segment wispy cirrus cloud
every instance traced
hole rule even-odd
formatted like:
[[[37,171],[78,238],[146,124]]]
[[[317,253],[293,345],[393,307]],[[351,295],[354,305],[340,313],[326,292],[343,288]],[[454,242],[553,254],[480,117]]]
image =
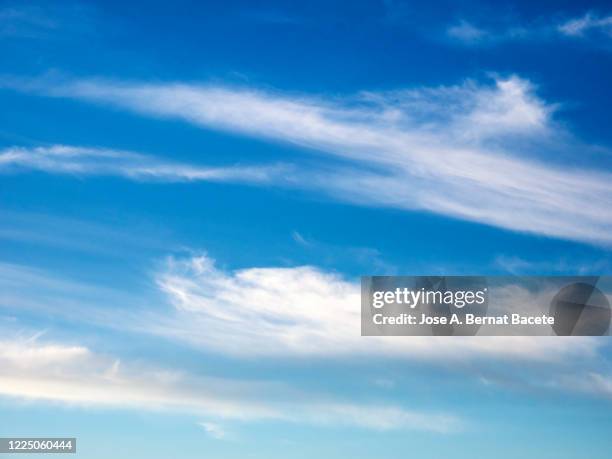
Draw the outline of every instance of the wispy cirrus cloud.
[[[361,337],[360,332],[360,285],[344,279],[337,274],[309,266],[289,268],[250,268],[229,272],[217,268],[213,260],[203,255],[179,259],[169,257],[166,267],[157,275],[157,283],[175,309],[163,319],[153,321],[146,326],[147,332],[188,343],[201,349],[210,349],[230,355],[267,357],[290,356],[313,356],[326,357],[356,355],[373,355],[437,362],[445,362],[487,359],[551,362],[560,361],[573,355],[594,357],[601,342],[596,339],[584,338],[571,340],[534,337],[464,337],[460,340],[446,337],[411,337],[407,339],[395,339],[391,337]],[[535,301],[531,293],[523,288],[510,286],[507,293],[508,309],[520,308]]]
[[[276,165],[257,167],[244,166],[208,167],[178,163],[132,152],[100,148],[83,147],[62,145],[29,148],[15,147],[0,149],[0,172],[13,172],[21,170],[37,170],[52,173],[67,174],[83,176],[92,175],[116,175],[135,180],[170,182],[200,181],[239,182],[280,182],[288,170],[288,166]]]
[[[46,37],[49,32],[58,28],[58,24],[56,20],[48,15],[43,8],[36,6],[25,6],[17,4],[0,7],[0,37],[23,38],[31,38]]]
[[[86,34],[90,36],[97,29],[94,25],[97,21],[98,12],[94,5],[81,2],[22,2],[9,0],[0,5],[0,38],[19,40],[23,39],[32,40],[57,40],[63,37],[82,37]]]
[[[449,37],[454,38],[467,43],[476,43],[486,38],[489,34],[489,32],[476,26],[465,20],[460,20],[459,22],[453,25],[449,26],[446,32]]]
[[[538,275],[549,274],[563,274],[596,275],[599,273],[610,271],[610,266],[608,260],[604,259],[586,260],[569,259],[545,260],[530,260],[515,256],[501,254],[496,257],[493,264],[504,271],[513,275],[519,275],[534,274]]]
[[[210,257],[196,256],[169,259],[157,269],[156,279],[163,296],[131,297],[105,288],[88,285],[40,270],[0,264],[0,309],[7,313],[16,312],[21,316],[52,317],[56,327],[64,321],[72,323],[69,341],[53,341],[49,333],[25,338],[13,335],[20,323],[6,322],[12,331],[0,327],[0,398],[23,400],[97,409],[101,408],[187,414],[203,421],[201,427],[214,439],[232,438],[231,432],[244,423],[267,422],[307,425],[322,428],[354,428],[378,431],[422,431],[445,434],[469,430],[474,423],[453,406],[432,408],[387,399],[395,380],[378,379],[372,382],[384,390],[374,397],[306,388],[293,379],[284,380],[277,373],[240,377],[234,373],[209,375],[202,365],[182,367],[178,360],[169,366],[148,363],[146,358],[118,358],[116,354],[122,332],[130,344],[137,334],[147,334],[150,343],[174,344],[181,353],[185,344],[220,359],[229,357],[233,363],[256,357],[260,362],[297,363],[302,359],[314,365],[330,358],[337,363],[383,361],[404,367],[408,364],[446,370],[470,382],[479,380],[496,390],[541,391],[610,399],[609,379],[601,374],[607,366],[605,340],[589,337],[414,337],[361,337],[359,323],[359,286],[335,273],[312,267],[257,267],[231,271],[218,268]],[[91,345],[110,332],[114,333],[113,355],[95,351]],[[94,337],[81,335],[79,325],[95,325]],[[516,302],[529,304],[528,292],[512,292]]]
[[[360,286],[334,273],[314,267],[257,267],[231,271],[218,268],[210,257],[196,255],[183,258],[170,258],[159,267],[155,277],[162,295],[151,292],[134,296],[70,280],[56,274],[13,265],[0,265],[0,307],[4,313],[52,317],[54,322],[88,326],[120,337],[147,336],[151,341],[189,348],[235,361],[257,358],[264,362],[350,362],[378,360],[389,363],[451,371],[455,378],[458,372],[469,381],[480,378],[500,389],[570,392],[575,395],[609,398],[608,379],[597,375],[593,384],[569,384],[609,367],[609,347],[605,338],[589,337],[506,336],[448,337],[360,337]],[[91,406],[190,413],[218,426],[233,421],[278,421],[326,426],[342,425],[380,430],[409,429],[448,432],[463,428],[462,420],[451,412],[415,410],[385,402],[363,403],[328,394],[305,392],[294,384],[263,380],[251,381],[194,374],[177,369],[153,367],[97,353],[82,344],[64,344],[36,338],[11,340],[0,330],[5,339],[0,340],[0,396]],[[520,309],[534,301],[529,291],[510,286],[507,293],[509,306]],[[393,382],[375,380],[375,384],[388,390]]]
[[[446,36],[453,43],[457,43],[468,46],[488,46],[517,41],[542,42],[550,42],[561,39],[585,40],[592,37],[597,37],[609,42],[612,37],[612,15],[602,15],[592,11],[587,11],[584,15],[557,21],[546,18],[542,18],[526,23],[504,21],[493,24],[484,24],[480,21],[461,19],[449,25],[446,29]]]
[[[539,26],[533,27],[528,27],[520,25],[498,25],[494,27],[484,25],[464,19],[462,19],[446,27],[446,37],[453,43],[475,47],[496,45],[501,43],[529,39],[541,39],[551,34],[552,28]]]
[[[557,29],[561,33],[567,36],[576,37],[582,37],[591,32],[600,32],[612,39],[612,15],[605,16],[601,16],[593,12],[587,12],[584,16],[571,19],[559,25]]]
[[[170,411],[198,415],[220,420],[245,422],[266,420],[309,424],[319,426],[344,426],[378,430],[415,430],[447,433],[463,429],[464,420],[450,413],[407,410],[401,406],[383,403],[376,404],[357,404],[318,394],[302,393],[289,386],[275,381],[243,380],[204,376],[181,371],[125,362],[113,357],[96,353],[85,346],[43,342],[38,339],[8,339],[4,338],[0,343],[0,396],[21,399],[56,402],[85,407],[109,407],[150,411]],[[215,438],[222,438],[225,433],[216,422],[210,421],[202,424],[206,431]]]
[[[142,334],[165,339],[203,351],[241,358],[309,358],[332,359],[343,357],[364,356],[430,363],[434,365],[467,362],[533,362],[554,364],[578,357],[585,361],[596,358],[603,341],[590,337],[572,337],[568,339],[531,336],[483,337],[413,337],[398,339],[394,337],[361,337],[360,332],[360,285],[336,273],[311,266],[283,267],[255,267],[229,271],[218,268],[212,259],[203,254],[183,257],[171,257],[158,267],[154,278],[159,290],[141,292],[137,295],[75,281],[43,270],[11,264],[0,264],[0,307],[7,311],[41,315],[115,331]],[[511,297],[529,303],[529,292],[520,289],[509,292]]]
[[[612,240],[612,175],[593,168],[571,168],[551,157],[582,154],[587,148],[554,122],[553,116],[556,106],[537,97],[532,83],[514,76],[486,85],[469,82],[458,86],[379,92],[364,92],[352,97],[330,98],[284,94],[268,91],[205,85],[129,83],[103,80],[47,81],[4,80],[1,86],[56,97],[74,98],[114,106],[150,116],[182,119],[198,126],[283,142],[317,152],[315,167],[301,168],[289,185],[326,193],[336,198],[360,204],[426,211],[507,229],[608,245]],[[330,160],[341,162],[330,167]]]
[[[201,422],[197,424],[207,433],[207,434],[213,438],[220,440],[226,438],[227,434],[224,428],[220,425],[216,423],[212,422]]]

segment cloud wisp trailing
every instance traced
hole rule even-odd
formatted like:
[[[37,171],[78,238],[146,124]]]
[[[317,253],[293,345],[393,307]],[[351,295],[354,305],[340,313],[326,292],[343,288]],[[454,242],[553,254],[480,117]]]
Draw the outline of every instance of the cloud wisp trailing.
[[[590,32],[600,32],[612,39],[612,15],[605,16],[601,16],[592,12],[587,12],[584,16],[572,19],[559,25],[558,27],[558,31],[566,36],[577,37],[583,37]]]
[[[114,175],[136,180],[146,181],[177,182],[205,181],[254,183],[279,182],[288,170],[287,166],[273,165],[262,167],[237,166],[219,167],[205,167],[168,161],[132,152],[98,148],[56,145],[45,147],[36,147],[32,148],[12,147],[0,150],[0,172],[14,172],[24,169],[44,171],[49,173],[68,174],[81,176],[92,175]]]
[[[560,152],[574,154],[589,146],[579,145],[551,118],[556,107],[538,98],[530,82],[516,77],[496,80],[493,85],[481,85],[469,82],[459,86],[362,93],[355,97],[325,99],[240,88],[183,84],[146,84],[91,80],[55,82],[41,81],[5,81],[2,86],[51,96],[72,98],[110,105],[154,117],[178,118],[207,129],[215,129],[282,142],[316,152],[318,166],[301,169],[290,182],[290,186],[321,191],[339,199],[360,204],[426,211],[512,230],[608,245],[612,240],[612,174],[590,168],[580,169],[568,167],[553,159]],[[230,170],[205,174],[237,174]],[[331,169],[329,160],[341,161]],[[277,176],[270,179],[276,183],[282,182]],[[242,171],[242,176],[254,173]]]
[[[486,26],[473,21],[462,19],[446,27],[446,36],[453,43],[457,43],[468,46],[489,46],[509,42],[523,41],[534,42],[552,42],[561,39],[584,40],[595,37],[599,38],[598,46],[609,44],[612,39],[612,15],[601,15],[593,11],[587,11],[584,15],[559,21],[552,21],[547,18],[541,18],[531,23],[498,24],[494,26]]]
[[[461,430],[464,422],[457,416],[447,413],[406,410],[400,406],[391,404],[357,404],[320,395],[302,393],[280,382],[230,379],[197,375],[180,371],[129,363],[104,355],[98,354],[84,346],[42,342],[38,339],[17,339],[0,341],[0,396],[31,400],[59,402],[71,405],[93,407],[109,407],[150,411],[169,411],[193,414],[216,420],[235,421],[278,421],[309,424],[317,426],[344,426],[378,430],[415,430],[445,433]],[[225,433],[214,421],[202,424],[208,433],[221,439]]]

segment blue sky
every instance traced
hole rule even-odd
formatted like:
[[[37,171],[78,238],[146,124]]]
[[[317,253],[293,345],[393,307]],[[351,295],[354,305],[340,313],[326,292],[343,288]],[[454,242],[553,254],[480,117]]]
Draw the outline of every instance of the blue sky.
[[[0,436],[78,436],[80,458],[182,458],[439,457],[516,457],[605,458],[611,449],[612,351],[607,338],[449,338],[359,337],[359,276],[379,274],[612,274],[612,135],[609,129],[612,68],[612,9],[604,2],[285,2],[145,2],[8,2],[0,2],[0,405]]]

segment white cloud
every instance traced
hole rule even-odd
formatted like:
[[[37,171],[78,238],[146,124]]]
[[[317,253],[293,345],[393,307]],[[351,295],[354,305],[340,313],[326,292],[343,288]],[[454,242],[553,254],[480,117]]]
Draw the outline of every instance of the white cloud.
[[[55,40],[65,37],[82,40],[91,37],[96,30],[97,20],[99,15],[95,6],[84,3],[62,2],[24,2],[7,0],[0,3],[0,38],[12,40]]]
[[[216,268],[213,261],[205,256],[183,259],[169,259],[167,268],[158,275],[158,284],[175,308],[175,313],[149,323],[145,328],[151,333],[189,343],[194,346],[238,356],[286,356],[331,358],[350,355],[379,356],[434,362],[446,362],[481,359],[529,360],[545,362],[558,362],[573,356],[594,357],[600,342],[593,338],[586,337],[569,339],[542,337],[395,337],[360,337],[360,285],[345,280],[336,274],[307,266],[291,268],[248,268],[228,273]],[[508,301],[514,298],[529,303],[529,292],[518,288],[507,293]]]
[[[283,176],[287,171],[287,167],[280,165],[261,167],[234,166],[230,167],[203,167],[171,162],[132,152],[98,148],[81,147],[62,145],[54,145],[47,147],[37,147],[33,148],[11,147],[0,150],[0,171],[9,171],[21,168],[38,170],[53,173],[80,175],[118,175],[137,180],[152,180],[170,182],[193,181],[219,181],[264,183],[272,180],[281,181]]]
[[[584,15],[566,20],[562,22],[555,22],[543,17],[522,24],[505,22],[489,25],[478,25],[464,19],[447,27],[446,36],[450,38],[452,43],[457,43],[468,46],[487,46],[510,42],[522,41],[537,42],[547,42],[551,43],[559,40],[559,38],[584,39],[593,34],[597,34],[606,41],[612,37],[612,15],[602,16],[592,11],[588,11]]]
[[[577,392],[596,397],[612,400],[612,374],[602,374],[599,369],[596,371],[590,371],[574,374],[559,375],[553,380],[548,381],[546,385],[548,387],[574,393]]]
[[[468,43],[472,43],[477,42],[485,38],[488,34],[488,32],[473,25],[465,20],[461,20],[458,24],[451,26],[447,29],[447,33],[449,37],[458,39],[464,42]]]
[[[307,247],[311,245],[311,242],[306,239],[302,234],[297,231],[292,231],[291,235],[293,240],[300,245]]]
[[[170,260],[156,278],[173,307],[146,292],[138,298],[60,278],[42,271],[0,264],[0,305],[6,313],[16,312],[37,317],[53,316],[55,323],[94,325],[96,330],[129,333],[128,338],[142,334],[213,354],[241,359],[278,359],[279,364],[289,359],[294,363],[320,361],[383,361],[445,368],[470,378],[474,376],[516,387],[546,388],[609,397],[609,380],[603,377],[591,381],[590,373],[598,374],[605,363],[606,340],[593,337],[364,337],[360,336],[359,286],[335,274],[312,267],[280,268],[249,268],[236,271],[221,271],[205,256]],[[40,335],[27,339],[10,339],[4,328],[0,333],[0,396],[65,403],[80,406],[180,412],[196,415],[218,426],[231,421],[277,421],[325,426],[351,426],[378,430],[409,429],[449,432],[462,429],[464,422],[451,413],[407,409],[384,401],[356,402],[327,394],[302,392],[295,387],[277,381],[232,379],[195,374],[177,369],[154,367],[97,353],[82,345],[42,342]],[[534,301],[526,290],[510,286],[505,297],[509,306],[519,308]],[[384,390],[375,393],[383,397],[396,382],[383,376],[370,381]],[[564,375],[572,367],[577,367],[576,374]],[[8,322],[13,331],[20,323]],[[553,377],[558,385],[546,382]]]
[[[552,28],[546,25],[526,26],[516,24],[500,23],[483,25],[463,19],[446,27],[445,35],[448,39],[447,41],[453,44],[458,44],[466,46],[483,47],[502,44],[503,43],[531,39],[529,40],[550,38]]]
[[[565,35],[575,37],[580,37],[591,31],[600,31],[612,37],[612,15],[610,16],[601,17],[593,12],[587,12],[584,16],[572,19],[558,26],[558,31]]]
[[[220,440],[225,438],[227,434],[223,427],[216,423],[212,422],[201,422],[197,424],[199,424],[204,430],[207,434],[213,438]]]
[[[571,143],[554,140],[569,136],[550,119],[555,107],[539,99],[528,81],[515,77],[496,80],[492,87],[468,83],[460,86],[362,94],[351,98],[322,99],[245,89],[181,84],[133,84],[94,80],[57,83],[4,81],[4,86],[60,97],[68,97],[109,104],[152,116],[179,118],[206,128],[220,129],[294,144],[330,155],[327,161],[318,155],[318,166],[301,169],[281,185],[319,190],[341,199],[361,204],[422,210],[514,230],[603,244],[612,243],[612,176],[609,172],[565,166],[556,160],[557,152],[573,148]],[[344,160],[330,168],[329,159]]]
[[[145,291],[131,294],[72,281],[44,271],[10,264],[0,264],[0,307],[8,312],[15,311],[54,316],[56,320],[75,321],[117,331],[152,335],[188,345],[195,349],[243,358],[311,358],[328,359],[362,357],[426,362],[433,365],[479,361],[535,362],[555,364],[574,358],[585,360],[596,359],[603,341],[589,337],[555,338],[531,336],[485,337],[360,337],[360,287],[337,274],[309,266],[288,268],[284,267],[248,268],[236,271],[225,271],[216,267],[213,260],[202,255],[184,258],[172,258],[156,272],[156,280],[163,294],[161,299],[158,292]],[[514,297],[529,301],[528,292],[520,290],[508,292],[508,302]]]
[[[382,389],[389,390],[387,389],[392,389],[394,388],[396,384],[394,380],[393,379],[385,378],[376,378],[373,382],[373,384]]]
[[[461,429],[462,421],[455,416],[444,413],[433,413],[407,410],[394,405],[382,404],[361,405],[332,399],[315,394],[302,393],[277,382],[238,380],[199,376],[183,372],[121,362],[117,359],[95,353],[81,346],[42,343],[37,340],[1,340],[0,345],[0,395],[13,398],[66,403],[70,405],[156,411],[162,410],[196,414],[227,421],[248,421],[271,420],[327,426],[343,425],[378,430],[396,430],[413,429],[444,433]],[[226,434],[217,422],[210,421],[201,424],[209,434],[216,438],[223,438]]]
[[[591,259],[581,260],[574,257],[567,259],[563,258],[555,260],[529,260],[514,256],[502,255],[495,257],[494,263],[497,267],[513,275],[538,274],[542,275],[551,274],[582,275],[596,274],[610,271],[609,263],[605,258],[601,259]]]
[[[191,334],[187,338],[209,347],[240,355],[258,354],[263,355],[345,353],[353,348],[359,339],[360,292],[356,285],[342,280],[339,276],[309,267],[285,268],[252,268],[228,274],[216,269],[211,259],[201,256],[186,260],[169,259],[169,269],[158,277],[158,284],[175,307],[178,314],[176,327],[167,328],[167,333],[189,333],[192,327],[208,332]],[[165,333],[166,324],[160,324],[159,333]]]
[[[13,6],[6,6],[0,9],[0,37],[7,38],[35,38],[48,36],[48,32],[57,29],[58,25],[55,19],[51,18],[42,8],[31,6],[24,6],[16,4]]]

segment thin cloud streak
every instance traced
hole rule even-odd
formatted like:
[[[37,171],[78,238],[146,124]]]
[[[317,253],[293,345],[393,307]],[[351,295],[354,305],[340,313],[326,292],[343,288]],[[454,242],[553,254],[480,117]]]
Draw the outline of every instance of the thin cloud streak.
[[[5,80],[2,86],[51,96],[72,98],[107,104],[150,116],[178,118],[205,128],[222,130],[296,145],[318,152],[319,169],[302,169],[288,185],[327,193],[335,198],[360,204],[426,211],[512,230],[606,245],[612,243],[612,174],[591,169],[569,168],[548,159],[570,148],[575,155],[583,146],[564,141],[571,136],[552,120],[555,107],[539,99],[528,81],[515,77],[496,80],[492,86],[469,83],[460,86],[360,94],[352,98],[324,100],[320,98],[290,95],[255,90],[181,84],[138,84],[91,80],[62,82]],[[341,160],[348,165],[329,167],[329,159]],[[329,155],[327,162],[321,153]]]
[[[172,182],[209,181],[230,182],[262,183],[281,180],[288,170],[288,166],[276,165],[261,167],[236,166],[224,167],[205,167],[171,162],[132,152],[100,148],[81,147],[62,145],[53,145],[48,147],[38,147],[32,148],[12,147],[0,150],[0,172],[9,172],[21,169],[39,170],[44,172],[82,176],[89,175],[119,175],[134,180]]]
[[[612,38],[612,15],[602,17],[592,12],[588,12],[582,17],[572,19],[558,26],[558,31],[565,35],[573,37],[582,37],[587,33],[593,31],[598,31],[608,35],[608,37]]]
[[[543,17],[530,23],[498,24],[494,26],[486,26],[462,19],[446,28],[445,34],[452,43],[457,43],[468,46],[488,46],[517,41],[534,42],[557,42],[561,39],[584,40],[595,37],[599,38],[598,47],[612,39],[612,15],[603,16],[593,11],[587,11],[584,15],[567,19],[560,22],[555,22]]]
[[[37,339],[23,340],[0,340],[0,396],[32,400],[59,402],[71,405],[91,407],[109,407],[150,411],[169,411],[195,414],[231,421],[277,421],[309,424],[322,427],[340,425],[377,430],[415,430],[442,433],[450,433],[461,429],[464,421],[451,414],[414,411],[383,403],[362,405],[299,392],[286,385],[275,382],[240,380],[201,376],[180,371],[149,367],[122,362],[118,359],[96,353],[85,347],[58,343],[42,343]],[[216,438],[222,438],[225,433],[209,421],[204,428]]]

